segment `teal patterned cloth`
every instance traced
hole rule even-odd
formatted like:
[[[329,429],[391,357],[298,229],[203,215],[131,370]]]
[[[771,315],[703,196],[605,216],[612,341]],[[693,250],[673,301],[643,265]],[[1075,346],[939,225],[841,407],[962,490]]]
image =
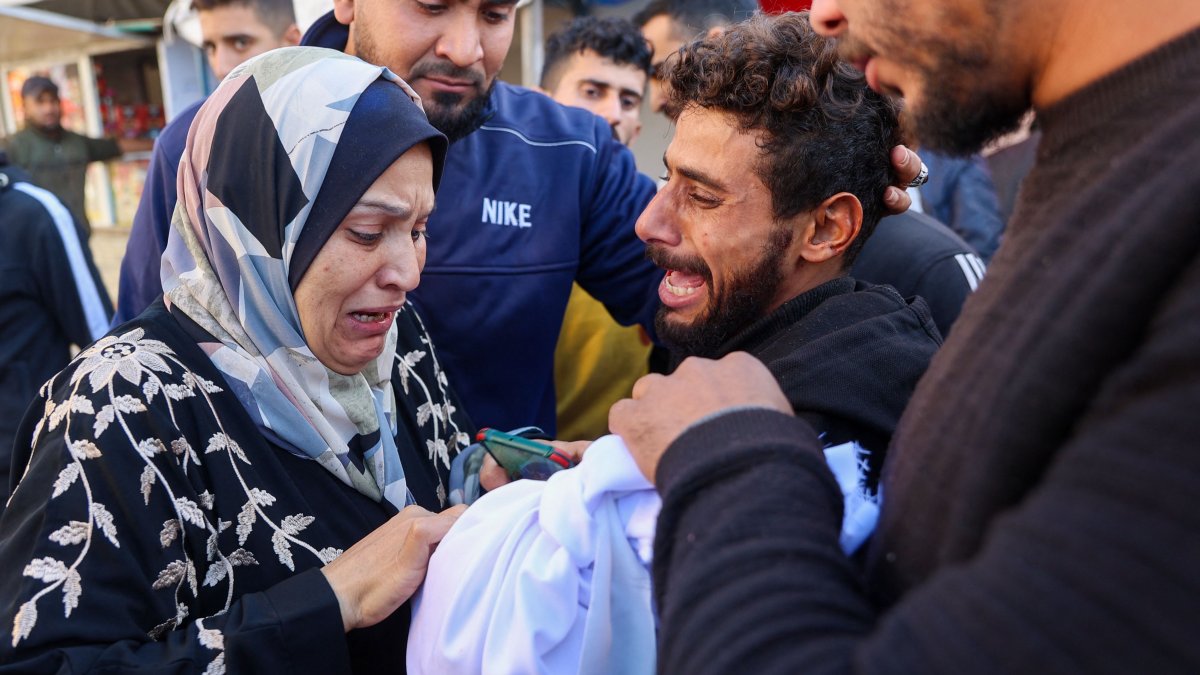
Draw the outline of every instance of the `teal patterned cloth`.
[[[417,94],[392,72],[335,51],[308,47],[276,50],[245,63],[228,76],[200,110],[190,130],[178,177],[179,197],[163,262],[162,281],[167,307],[187,314],[206,335],[198,341],[265,436],[293,453],[314,459],[345,484],[376,500],[385,499],[400,507],[412,502],[396,447],[397,403],[390,376],[397,364],[395,323],[382,354],[358,374],[343,376],[324,366],[306,345],[289,278],[298,281],[312,256],[296,252],[318,250],[353,203],[394,160],[417,143],[428,142],[434,148],[435,178],[439,175],[446,141],[425,120]],[[459,437],[447,412],[444,423],[421,431],[432,453]],[[370,166],[347,176],[344,167],[365,161]],[[342,211],[331,214],[321,204],[342,203]],[[376,92],[369,106],[364,92]],[[372,133],[382,124],[387,133]]]

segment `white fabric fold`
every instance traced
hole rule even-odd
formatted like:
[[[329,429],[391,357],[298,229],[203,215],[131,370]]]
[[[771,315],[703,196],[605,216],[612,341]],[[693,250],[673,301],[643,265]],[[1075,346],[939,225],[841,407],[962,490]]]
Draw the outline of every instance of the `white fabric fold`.
[[[653,673],[655,669],[655,630],[649,570],[655,524],[661,504],[657,493],[641,474],[620,438],[608,435],[592,444],[578,467],[556,473],[546,482],[519,480],[484,496],[459,519],[432,557],[426,582],[414,600],[413,620],[408,643],[407,664],[409,672],[445,675],[472,673]]]

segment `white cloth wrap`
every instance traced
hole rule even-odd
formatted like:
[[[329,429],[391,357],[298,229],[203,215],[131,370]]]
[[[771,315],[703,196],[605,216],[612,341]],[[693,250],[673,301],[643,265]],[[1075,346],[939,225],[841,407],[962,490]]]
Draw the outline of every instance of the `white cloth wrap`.
[[[484,496],[459,519],[432,556],[425,585],[414,599],[413,619],[408,643],[407,664],[409,672],[445,675],[464,673],[619,673],[629,675],[655,672],[655,621],[651,604],[650,563],[655,525],[661,502],[617,436],[605,436],[591,445],[579,467],[554,474],[547,482],[519,480]]]

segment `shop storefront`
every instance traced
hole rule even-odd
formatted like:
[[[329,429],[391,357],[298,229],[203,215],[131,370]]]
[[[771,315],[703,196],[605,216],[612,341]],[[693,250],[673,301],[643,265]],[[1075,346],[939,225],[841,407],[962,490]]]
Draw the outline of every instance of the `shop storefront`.
[[[133,31],[28,6],[0,6],[0,115],[4,135],[21,129],[24,121],[19,90],[27,77],[36,74],[46,75],[58,84],[63,106],[63,127],[88,135],[153,141],[174,111],[202,95],[206,86],[202,53],[180,40],[169,46],[159,39],[162,7],[154,3],[132,11],[156,12],[152,18],[117,22]],[[87,178],[86,210],[94,227],[128,226],[132,222],[146,173],[150,152],[133,152],[111,162],[91,164]]]

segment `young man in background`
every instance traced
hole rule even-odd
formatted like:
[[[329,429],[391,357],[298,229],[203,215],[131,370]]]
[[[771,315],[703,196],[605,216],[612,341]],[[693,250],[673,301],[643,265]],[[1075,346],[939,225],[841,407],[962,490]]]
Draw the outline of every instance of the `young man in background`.
[[[123,323],[137,316],[162,293],[159,275],[161,254],[165,248],[176,201],[176,171],[183,152],[189,127],[204,99],[183,110],[164,129],[156,141],[120,273],[115,324]],[[292,0],[193,0],[193,7],[197,12],[201,29],[203,49],[215,76],[221,80],[237,65],[271,49],[299,44],[300,32],[295,20]]]
[[[634,382],[648,371],[650,340],[641,326],[620,326],[602,305],[574,283],[555,352],[555,381],[559,437],[574,440],[593,440],[606,433],[609,406],[630,394]],[[637,27],[624,19],[612,18],[578,17],[547,39],[541,89],[560,104],[587,109],[606,120],[615,138],[628,147],[641,130],[640,112],[650,67],[651,51]]]

